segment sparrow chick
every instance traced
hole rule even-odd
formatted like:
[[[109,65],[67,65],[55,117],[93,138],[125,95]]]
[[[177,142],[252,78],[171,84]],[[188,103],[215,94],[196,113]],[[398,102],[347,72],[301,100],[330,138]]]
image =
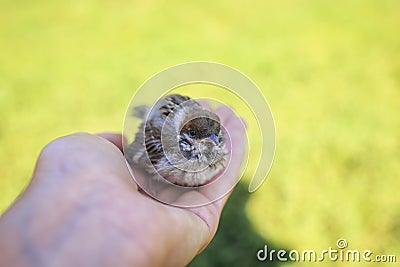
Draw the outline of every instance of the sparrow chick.
[[[136,107],[136,116],[143,120],[135,136],[135,140],[130,144],[124,155],[131,166],[140,168],[148,173],[156,176],[160,175],[165,179],[175,184],[183,186],[199,186],[204,184],[220,172],[225,166],[227,153],[223,134],[221,129],[219,117],[214,113],[204,108],[197,102],[189,97],[176,94],[171,94],[160,99],[150,108],[144,106]]]

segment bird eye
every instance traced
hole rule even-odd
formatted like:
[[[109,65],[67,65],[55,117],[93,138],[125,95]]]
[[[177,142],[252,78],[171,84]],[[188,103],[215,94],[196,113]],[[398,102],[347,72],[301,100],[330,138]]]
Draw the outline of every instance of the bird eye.
[[[196,130],[192,130],[194,129],[190,130],[189,129],[189,134],[191,137],[195,137],[197,133]]]

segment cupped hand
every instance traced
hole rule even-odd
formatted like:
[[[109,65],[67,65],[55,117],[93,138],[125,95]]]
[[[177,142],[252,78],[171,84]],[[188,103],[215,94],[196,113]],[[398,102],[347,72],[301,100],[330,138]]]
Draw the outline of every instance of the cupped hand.
[[[228,195],[207,205],[194,208],[179,208],[161,203],[149,197],[140,190],[130,175],[122,151],[122,136],[118,134],[106,133],[95,135],[84,133],[77,133],[54,140],[43,149],[38,159],[33,176],[28,186],[15,202],[0,218],[0,266],[185,266],[210,242],[216,231],[221,212]],[[228,107],[221,107],[216,111],[229,134],[235,148],[230,162],[231,166],[227,175],[236,179],[241,165],[245,143],[245,133],[240,121]]]

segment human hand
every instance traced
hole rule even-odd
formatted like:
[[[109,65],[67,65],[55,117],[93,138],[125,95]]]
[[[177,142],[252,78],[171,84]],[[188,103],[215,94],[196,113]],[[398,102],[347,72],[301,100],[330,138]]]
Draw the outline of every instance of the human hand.
[[[179,208],[160,203],[142,193],[132,179],[121,151],[122,147],[122,135],[106,133],[97,135],[79,133],[57,139],[45,147],[39,156],[32,179],[26,189],[0,219],[0,266],[185,266],[210,242],[216,231],[221,211],[228,195],[208,205],[194,208]],[[225,106],[216,111],[228,132],[235,147],[226,177],[237,177],[242,160],[245,143],[244,132],[239,119]],[[195,198],[208,197],[200,191],[192,191],[180,197],[191,198],[191,194],[197,194]]]

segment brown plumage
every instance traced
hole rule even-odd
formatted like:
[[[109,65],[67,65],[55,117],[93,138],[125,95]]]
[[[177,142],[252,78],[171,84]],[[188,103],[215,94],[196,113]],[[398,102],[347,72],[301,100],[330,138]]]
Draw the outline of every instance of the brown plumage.
[[[214,113],[206,109],[194,100],[188,97],[176,94],[172,94],[164,97],[155,103],[151,109],[143,106],[135,108],[137,116],[143,119],[134,140],[125,153],[127,160],[131,166],[140,168],[153,175],[157,173],[170,182],[183,186],[198,186],[204,184],[216,175],[224,168],[226,161],[226,152],[223,133],[221,129],[219,117]]]

